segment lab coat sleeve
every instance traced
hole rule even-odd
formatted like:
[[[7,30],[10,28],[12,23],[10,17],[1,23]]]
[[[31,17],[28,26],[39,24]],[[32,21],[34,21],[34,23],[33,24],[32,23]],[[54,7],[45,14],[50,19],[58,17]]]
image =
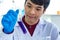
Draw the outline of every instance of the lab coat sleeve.
[[[57,40],[58,36],[58,30],[56,26],[56,25],[51,26],[53,27],[51,31],[51,40]]]
[[[13,36],[14,32],[10,34],[6,34],[1,30],[4,28],[0,29],[0,40],[12,40],[13,38]]]

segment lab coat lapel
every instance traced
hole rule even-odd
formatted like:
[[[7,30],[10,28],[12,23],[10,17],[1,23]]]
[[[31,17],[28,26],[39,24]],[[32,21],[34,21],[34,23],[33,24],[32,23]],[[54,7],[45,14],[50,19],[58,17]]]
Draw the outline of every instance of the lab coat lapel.
[[[30,34],[23,21],[22,20],[25,30],[26,28],[27,33],[24,35],[28,36],[32,36]]]
[[[41,36],[42,36],[43,31],[45,26],[43,25],[45,25],[44,20],[40,19],[40,20],[35,29],[33,36],[38,36],[36,35]]]

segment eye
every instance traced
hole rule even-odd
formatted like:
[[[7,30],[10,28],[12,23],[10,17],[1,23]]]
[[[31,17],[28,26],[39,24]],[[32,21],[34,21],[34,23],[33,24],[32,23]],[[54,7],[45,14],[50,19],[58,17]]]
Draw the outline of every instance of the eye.
[[[28,8],[32,8],[30,7],[32,6],[28,5],[27,4]]]
[[[35,9],[38,11],[39,11],[42,9],[40,8]]]

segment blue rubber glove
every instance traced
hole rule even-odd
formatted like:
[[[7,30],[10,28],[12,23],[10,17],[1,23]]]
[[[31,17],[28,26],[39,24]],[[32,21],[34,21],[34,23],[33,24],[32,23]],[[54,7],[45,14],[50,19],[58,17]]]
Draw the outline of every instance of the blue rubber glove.
[[[6,15],[4,15],[1,22],[3,26],[3,30],[4,28],[3,32],[6,33],[11,33],[14,29],[15,23],[16,25],[17,17],[19,12],[18,8],[16,11],[12,10],[9,10]]]

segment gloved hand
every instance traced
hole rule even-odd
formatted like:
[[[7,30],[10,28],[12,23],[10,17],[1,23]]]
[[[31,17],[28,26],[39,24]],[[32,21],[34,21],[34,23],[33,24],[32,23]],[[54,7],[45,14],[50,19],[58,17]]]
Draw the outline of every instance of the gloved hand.
[[[3,32],[5,33],[9,33],[13,32],[15,24],[16,24],[17,18],[19,12],[18,8],[15,12],[14,10],[9,10],[6,15],[4,15],[1,22],[3,26]]]

